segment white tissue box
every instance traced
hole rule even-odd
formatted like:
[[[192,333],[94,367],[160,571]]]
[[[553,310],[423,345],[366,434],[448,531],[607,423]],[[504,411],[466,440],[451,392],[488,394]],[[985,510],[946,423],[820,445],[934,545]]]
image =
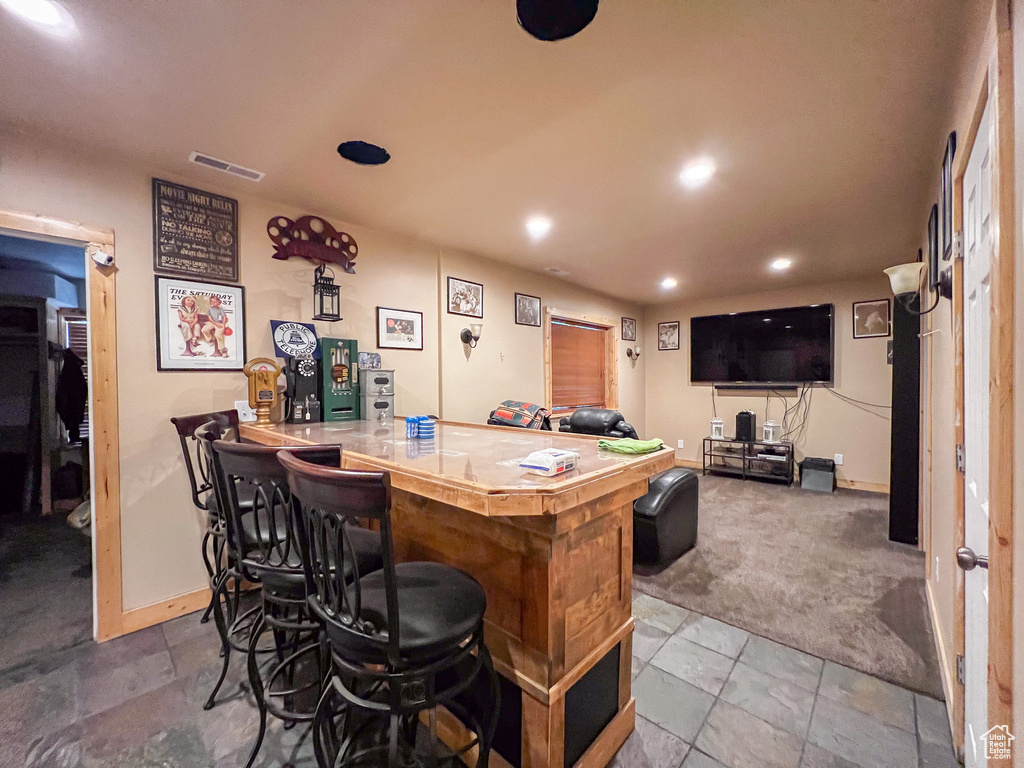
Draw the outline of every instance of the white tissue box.
[[[552,448],[534,452],[530,454],[520,463],[520,467],[533,473],[548,477],[563,474],[575,468],[580,458],[576,452]]]

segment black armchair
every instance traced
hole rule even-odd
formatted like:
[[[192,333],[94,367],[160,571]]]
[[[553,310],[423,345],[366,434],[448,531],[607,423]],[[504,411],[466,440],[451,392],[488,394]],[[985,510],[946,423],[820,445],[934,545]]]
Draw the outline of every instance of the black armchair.
[[[559,432],[595,435],[614,438],[627,438],[638,439],[638,435],[634,427],[625,421],[621,413],[616,410],[591,408],[579,408],[571,416],[561,419],[559,426]]]

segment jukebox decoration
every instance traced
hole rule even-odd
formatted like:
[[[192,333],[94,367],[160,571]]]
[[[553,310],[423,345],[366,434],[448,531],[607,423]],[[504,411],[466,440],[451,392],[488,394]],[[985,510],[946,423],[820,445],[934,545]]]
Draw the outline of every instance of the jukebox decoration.
[[[355,260],[358,254],[358,247],[354,239],[347,233],[338,231],[327,221],[319,217],[306,215],[294,221],[284,216],[278,216],[271,219],[267,226],[268,234],[275,247],[274,259],[285,260],[294,257],[304,258],[316,264],[313,287],[314,320],[335,321],[341,320],[339,289],[334,280],[334,271],[328,265],[336,265],[349,274],[355,274]]]

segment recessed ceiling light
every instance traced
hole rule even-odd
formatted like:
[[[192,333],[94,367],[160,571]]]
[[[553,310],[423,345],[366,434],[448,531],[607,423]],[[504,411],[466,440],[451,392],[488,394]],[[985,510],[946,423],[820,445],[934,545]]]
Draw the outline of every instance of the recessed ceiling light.
[[[695,188],[703,185],[715,174],[716,167],[713,161],[707,158],[703,158],[692,161],[684,166],[680,174],[680,180],[686,187]]]
[[[789,269],[792,265],[792,259],[785,257],[780,257],[773,260],[770,265],[770,268],[774,271],[780,272]]]
[[[76,29],[75,23],[69,12],[59,3],[54,0],[0,0],[0,3],[5,9],[50,35],[61,37],[70,36]]]
[[[667,290],[674,288],[678,285],[678,280],[673,277],[666,277],[660,281],[660,286],[662,289]]]
[[[367,165],[382,165],[392,158],[383,147],[364,141],[356,140],[343,142],[338,146],[337,151],[342,157],[358,164]]]
[[[526,228],[531,238],[536,241],[545,237],[549,232],[552,226],[552,221],[549,217],[541,215],[535,215],[530,217],[526,221]]]

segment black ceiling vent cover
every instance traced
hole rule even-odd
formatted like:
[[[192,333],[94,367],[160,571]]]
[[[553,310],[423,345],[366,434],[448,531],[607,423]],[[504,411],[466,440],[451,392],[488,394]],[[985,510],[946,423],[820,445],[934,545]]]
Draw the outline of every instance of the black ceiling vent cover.
[[[337,149],[338,153],[344,158],[356,163],[366,165],[381,165],[387,162],[391,156],[384,148],[364,141],[348,141],[340,144]]]
[[[598,6],[598,0],[517,0],[517,14],[520,25],[530,34],[536,38],[545,41],[555,41],[569,38],[584,29],[595,17]]]

